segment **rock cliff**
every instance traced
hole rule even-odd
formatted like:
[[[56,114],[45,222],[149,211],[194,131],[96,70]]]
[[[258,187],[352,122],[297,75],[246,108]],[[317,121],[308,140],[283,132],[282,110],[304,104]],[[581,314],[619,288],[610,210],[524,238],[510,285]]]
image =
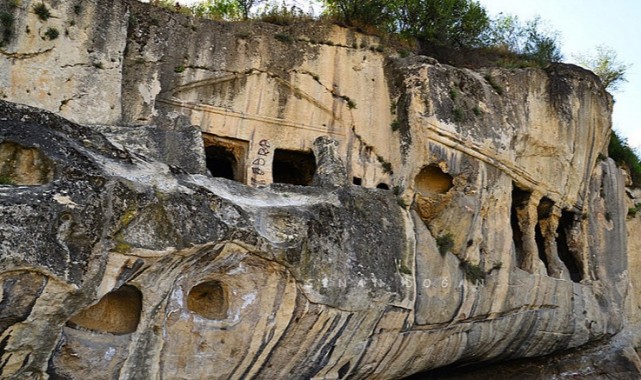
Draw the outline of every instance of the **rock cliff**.
[[[0,52],[0,134],[0,378],[237,379],[397,379],[428,370],[424,377],[442,377],[462,366],[488,366],[502,378],[517,377],[513,368],[537,368],[539,377],[641,376],[641,362],[636,352],[641,281],[638,274],[640,248],[634,238],[639,222],[627,214],[634,194],[626,191],[623,174],[607,156],[612,101],[594,74],[574,66],[557,64],[544,69],[455,68],[421,56],[401,57],[379,39],[330,25],[298,24],[284,27],[256,22],[222,23],[190,18],[131,0],[27,1],[3,3],[1,11],[13,15]],[[542,361],[556,360],[557,366],[543,370]],[[47,8],[49,18],[36,11],[40,3]]]

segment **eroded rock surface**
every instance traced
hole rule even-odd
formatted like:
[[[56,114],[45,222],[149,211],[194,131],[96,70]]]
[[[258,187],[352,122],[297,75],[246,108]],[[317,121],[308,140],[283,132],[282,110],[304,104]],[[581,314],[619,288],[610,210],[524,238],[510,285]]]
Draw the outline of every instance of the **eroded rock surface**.
[[[55,17],[47,22],[32,13],[33,2],[26,0],[14,9],[18,26],[35,32],[17,35],[0,49],[3,96],[13,103],[0,101],[0,175],[7,177],[0,186],[0,376],[4,378],[241,378],[394,379],[444,367],[582,352],[593,367],[603,366],[595,357],[605,352],[625,363],[625,374],[639,375],[634,329],[637,278],[629,275],[628,246],[632,234],[623,176],[612,161],[604,157],[610,130],[611,99],[593,74],[571,65],[553,65],[545,69],[457,69],[424,57],[401,58],[390,51],[381,52],[379,39],[331,26],[224,23],[192,19],[133,1],[88,2],[44,1]],[[69,30],[53,41],[33,37],[50,26]],[[30,75],[47,66],[47,75]],[[35,88],[55,91],[32,93]]]

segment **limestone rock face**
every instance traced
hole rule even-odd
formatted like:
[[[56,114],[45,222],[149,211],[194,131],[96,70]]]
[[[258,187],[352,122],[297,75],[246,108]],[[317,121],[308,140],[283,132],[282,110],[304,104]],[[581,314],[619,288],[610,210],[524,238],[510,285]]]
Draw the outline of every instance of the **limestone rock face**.
[[[553,65],[545,69],[458,69],[425,57],[398,57],[377,39],[333,26],[301,25],[282,27],[259,23],[218,23],[171,13],[131,0],[73,2],[42,1],[55,17],[43,21],[34,12],[35,1],[23,0],[13,11],[18,33],[0,49],[1,89],[0,124],[0,378],[42,378],[395,379],[438,368],[551,355],[585,355],[591,366],[609,370],[598,357],[606,353],[631,377],[641,374],[633,329],[638,302],[636,274],[631,276],[627,249],[636,228],[629,218],[623,175],[605,156],[610,130],[611,99],[594,74],[570,65]],[[42,38],[48,28],[64,29],[57,39]],[[557,372],[570,373],[577,365],[569,359]]]

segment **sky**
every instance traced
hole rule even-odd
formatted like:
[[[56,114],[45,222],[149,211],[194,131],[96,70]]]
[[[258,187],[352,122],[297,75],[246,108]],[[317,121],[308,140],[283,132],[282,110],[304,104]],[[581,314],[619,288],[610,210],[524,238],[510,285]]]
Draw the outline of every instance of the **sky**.
[[[626,76],[628,81],[620,86],[614,94],[613,128],[628,139],[629,144],[641,151],[641,118],[636,119],[636,111],[641,111],[641,21],[641,0],[478,0],[487,10],[491,17],[501,13],[515,15],[523,22],[538,16],[552,29],[559,32],[561,49],[564,56],[564,62],[574,63],[573,58],[579,54],[592,54],[597,46],[602,45],[612,48],[616,52],[619,61],[629,66]],[[288,0],[287,4],[295,4],[305,11],[309,11],[311,3],[318,4],[318,1],[297,0]],[[200,0],[179,0],[183,5],[191,4]]]

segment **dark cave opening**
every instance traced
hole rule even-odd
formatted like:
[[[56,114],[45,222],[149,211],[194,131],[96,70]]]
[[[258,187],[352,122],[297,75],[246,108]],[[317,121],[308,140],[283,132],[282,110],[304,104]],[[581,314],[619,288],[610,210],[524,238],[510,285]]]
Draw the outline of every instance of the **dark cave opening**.
[[[274,153],[272,172],[274,183],[280,183],[304,186],[309,186],[313,179],[316,169],[316,163],[315,158],[312,152],[294,151],[280,149],[276,149]]]

